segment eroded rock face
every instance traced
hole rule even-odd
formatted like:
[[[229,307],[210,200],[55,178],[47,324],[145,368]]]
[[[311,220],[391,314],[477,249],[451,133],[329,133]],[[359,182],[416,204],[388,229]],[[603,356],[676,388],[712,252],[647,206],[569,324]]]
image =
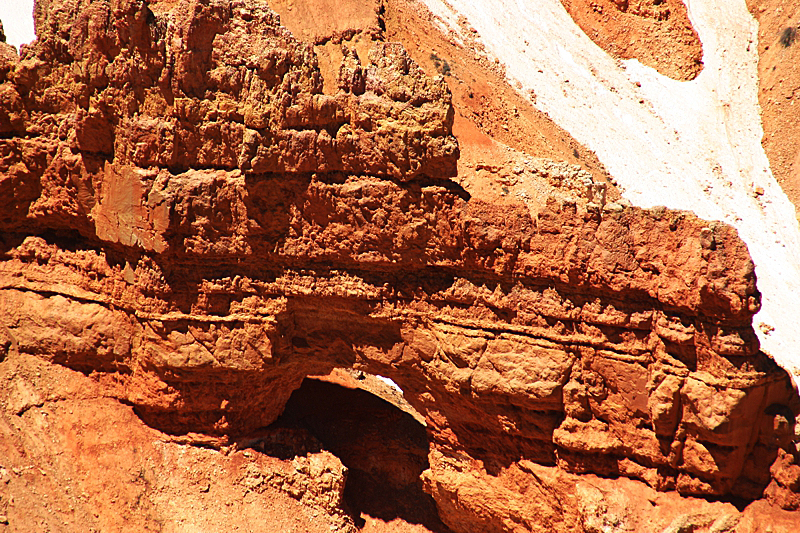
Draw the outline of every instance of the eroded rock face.
[[[686,81],[695,79],[703,69],[703,47],[689,17],[687,7],[682,0],[561,0],[564,7],[589,38],[614,57],[622,59],[637,59],[641,62],[676,80]]]
[[[39,41],[17,65],[7,59],[1,68],[7,123],[0,132],[10,139],[3,145],[3,164],[11,180],[5,180],[3,192],[13,200],[1,214],[6,230],[35,219],[50,219],[46,226],[63,226],[114,241],[119,217],[130,218],[134,209],[155,210],[138,195],[148,191],[155,176],[140,175],[132,169],[154,172],[161,168],[174,175],[189,169],[237,170],[248,174],[338,172],[388,176],[402,180],[424,175],[440,179],[454,174],[457,146],[451,134],[452,112],[445,83],[425,78],[398,45],[377,45],[363,67],[352,51],[342,68],[339,82],[344,89],[333,97],[322,94],[322,83],[311,46],[295,40],[266,6],[258,3],[203,2],[145,3],[134,0],[122,2],[37,3]],[[149,217],[149,224],[165,223],[156,212]],[[111,172],[120,176],[112,181],[104,178]],[[143,249],[152,249],[153,243],[142,242]]]
[[[0,208],[3,261],[0,265],[0,354],[31,354],[93,375],[111,394],[134,405],[142,421],[166,433],[238,438],[274,421],[304,377],[347,366],[392,378],[426,420],[431,450],[424,482],[446,524],[457,531],[574,530],[574,518],[551,499],[530,502],[542,482],[541,465],[572,473],[636,478],[661,491],[700,496],[758,498],[765,494],[788,507],[797,506],[794,423],[800,404],[788,375],[759,350],[750,320],[760,305],[752,261],[734,229],[680,212],[626,208],[614,210],[553,201],[535,217],[523,206],[502,209],[469,196],[451,180],[459,152],[451,131],[453,112],[445,82],[426,77],[397,44],[377,43],[366,62],[347,50],[340,69],[337,94],[325,95],[313,50],[280,26],[277,16],[259,1],[122,1],[37,3],[38,41],[20,58],[1,56],[0,186],[6,201]]]

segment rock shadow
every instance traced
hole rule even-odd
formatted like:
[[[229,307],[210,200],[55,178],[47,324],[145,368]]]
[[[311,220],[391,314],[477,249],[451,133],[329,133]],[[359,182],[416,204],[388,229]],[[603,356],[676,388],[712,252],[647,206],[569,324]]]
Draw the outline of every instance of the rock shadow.
[[[408,414],[386,401],[364,390],[352,389],[331,383],[306,378],[299,389],[294,391],[278,420],[269,428],[276,438],[264,441],[262,445],[266,452],[287,459],[291,453],[289,441],[295,441],[299,454],[325,449],[336,455],[349,470],[343,496],[358,526],[364,526],[365,515],[389,522],[398,518],[410,523],[422,525],[434,533],[450,533],[449,529],[442,523],[432,497],[423,491],[420,475],[429,465],[427,457],[429,445],[425,427]]]

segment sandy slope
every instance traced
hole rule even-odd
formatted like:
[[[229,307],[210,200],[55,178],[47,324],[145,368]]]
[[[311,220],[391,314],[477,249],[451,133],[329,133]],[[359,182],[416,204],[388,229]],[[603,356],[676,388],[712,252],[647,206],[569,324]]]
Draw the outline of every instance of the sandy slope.
[[[643,206],[665,205],[672,208],[691,210],[709,220],[722,220],[736,227],[752,253],[764,304],[755,321],[763,348],[800,380],[800,320],[800,233],[793,207],[773,177],[761,144],[762,131],[757,98],[757,27],[743,0],[687,0],[689,16],[703,43],[705,68],[693,82],[677,82],[634,60],[617,61],[598,47],[578,28],[558,0],[530,2],[493,0],[422,0],[451,30],[463,35],[473,26],[489,52],[505,64],[510,81],[524,94],[535,91],[535,105],[596,154],[633,203]]]
[[[762,108],[762,122],[765,134],[762,143],[770,162],[773,173],[795,206],[798,219],[800,216],[800,123],[797,119],[800,107],[795,107],[800,100],[800,69],[796,68],[800,60],[800,40],[796,31],[792,41],[790,30],[800,25],[800,3],[781,0],[746,0],[750,11],[757,18],[759,26],[759,102]]]

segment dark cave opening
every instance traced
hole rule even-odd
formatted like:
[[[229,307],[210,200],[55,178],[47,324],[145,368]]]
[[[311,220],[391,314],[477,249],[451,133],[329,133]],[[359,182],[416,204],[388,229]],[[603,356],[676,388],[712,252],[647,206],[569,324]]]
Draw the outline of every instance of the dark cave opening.
[[[429,445],[425,427],[409,414],[366,390],[349,388],[329,382],[306,378],[298,389],[293,392],[280,417],[269,427],[271,437],[261,442],[264,453],[285,459],[324,449],[336,455],[348,469],[344,493],[345,502],[358,527],[365,524],[364,514],[388,522],[398,518],[410,523],[422,525],[434,533],[449,533],[449,529],[442,523],[432,497],[423,491],[420,475],[429,465],[427,457]]]

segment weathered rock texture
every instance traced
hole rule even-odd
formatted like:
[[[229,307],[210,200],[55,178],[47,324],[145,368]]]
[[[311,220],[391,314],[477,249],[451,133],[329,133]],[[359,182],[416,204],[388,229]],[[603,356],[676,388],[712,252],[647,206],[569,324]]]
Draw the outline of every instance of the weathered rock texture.
[[[112,396],[131,404],[142,421],[163,432],[224,445],[273,422],[304,377],[344,366],[392,378],[426,420],[431,449],[424,482],[445,524],[456,531],[593,531],[581,511],[565,510],[557,497],[536,498],[537,490],[558,491],[558,481],[542,481],[542,470],[638,479],[661,491],[715,498],[762,498],[790,507],[798,506],[794,423],[800,404],[787,374],[760,351],[750,321],[760,304],[752,263],[735,230],[678,211],[586,208],[585,204],[553,201],[534,218],[524,206],[500,208],[473,198],[448,178],[455,173],[458,149],[451,132],[453,112],[445,82],[426,77],[398,44],[377,43],[366,60],[346,50],[335,95],[326,95],[311,47],[296,40],[260,1],[85,1],[37,3],[38,41],[20,59],[0,54],[0,190],[6,199],[0,209],[3,261],[0,265],[0,357],[35,356],[92,375]]]
[[[578,25],[596,44],[615,57],[622,59],[635,59],[669,77],[682,81],[693,80],[703,68],[703,53],[702,44],[689,19],[686,4],[681,0],[561,0],[564,6]]]

